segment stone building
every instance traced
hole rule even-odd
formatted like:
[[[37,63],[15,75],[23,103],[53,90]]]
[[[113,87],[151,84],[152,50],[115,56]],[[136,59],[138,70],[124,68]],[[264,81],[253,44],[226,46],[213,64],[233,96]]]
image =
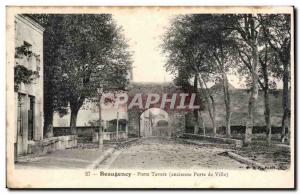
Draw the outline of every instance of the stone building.
[[[44,28],[27,15],[15,15],[15,47],[16,51],[15,56],[15,66],[21,66],[34,72],[33,79],[30,84],[20,84],[18,90],[15,90],[15,127],[15,136],[14,140],[15,146],[15,154],[22,155],[28,153],[28,147],[36,141],[43,139],[43,36]],[[17,50],[23,51],[20,54]]]

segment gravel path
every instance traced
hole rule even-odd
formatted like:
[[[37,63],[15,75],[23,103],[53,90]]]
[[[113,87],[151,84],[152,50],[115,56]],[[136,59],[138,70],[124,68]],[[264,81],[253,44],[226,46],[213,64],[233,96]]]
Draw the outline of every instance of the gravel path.
[[[208,146],[198,146],[196,145],[183,143],[175,140],[157,137],[152,137],[150,138],[145,138],[141,139],[129,146],[117,151],[108,159],[99,166],[99,169],[155,169],[169,169],[173,168],[190,169],[204,168],[223,169],[236,169],[243,168],[246,166],[228,157],[217,154],[224,152],[225,151],[217,146],[210,145]]]

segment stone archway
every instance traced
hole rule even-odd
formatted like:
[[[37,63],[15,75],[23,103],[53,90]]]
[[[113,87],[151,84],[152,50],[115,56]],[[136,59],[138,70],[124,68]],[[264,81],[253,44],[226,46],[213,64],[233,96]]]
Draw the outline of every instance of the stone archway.
[[[169,125],[169,114],[165,111],[159,108],[152,108],[145,110],[140,116],[140,135],[143,137],[157,136],[168,137],[172,134],[172,130]]]
[[[139,93],[143,94],[154,93],[161,94],[166,93],[170,94],[178,92],[180,92],[180,89],[173,84],[171,83],[140,83],[134,82],[136,83],[131,83],[128,93],[128,96],[134,96],[134,95]],[[129,134],[140,137],[143,136],[141,129],[141,124],[140,119],[143,113],[149,109],[154,108],[160,108],[160,104],[156,104],[152,104],[149,108],[145,109],[140,109],[135,107],[131,109],[128,110],[128,124]],[[168,114],[168,127],[170,128],[168,136],[172,136],[176,134],[184,132],[185,128],[185,115],[186,111],[177,111],[166,109],[161,109],[164,111]]]

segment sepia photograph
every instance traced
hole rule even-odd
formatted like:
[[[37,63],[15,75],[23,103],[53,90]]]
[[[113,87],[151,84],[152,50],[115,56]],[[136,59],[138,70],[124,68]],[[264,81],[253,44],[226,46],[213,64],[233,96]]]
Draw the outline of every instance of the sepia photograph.
[[[147,189],[162,188],[278,188],[293,189],[295,185],[295,126],[294,13],[294,7],[117,7],[62,7],[6,6],[6,109],[6,176],[8,188],[143,188]]]

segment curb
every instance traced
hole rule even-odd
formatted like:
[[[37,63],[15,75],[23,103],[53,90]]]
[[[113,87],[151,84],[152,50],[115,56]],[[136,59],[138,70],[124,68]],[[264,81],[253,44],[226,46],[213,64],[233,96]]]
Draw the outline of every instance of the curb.
[[[266,166],[260,163],[244,157],[239,155],[232,152],[231,152],[227,151],[229,152],[225,152],[223,153],[234,159],[240,162],[251,166],[257,168],[261,170],[265,170],[266,168]]]
[[[181,141],[191,144],[200,145],[201,146],[211,144],[212,145],[216,143],[202,143],[190,140],[187,139],[173,138],[175,140]],[[225,142],[224,144],[226,144]]]
[[[102,155],[97,159],[90,165],[86,168],[91,169],[95,169],[105,160],[112,155],[116,148],[110,148],[106,151],[105,151],[103,155]]]
[[[290,149],[290,145],[282,144],[273,144],[277,147],[283,148],[287,149]]]
[[[126,144],[131,143],[134,141],[136,141],[140,139],[141,138],[135,138],[122,142],[120,142],[119,141],[118,146],[122,146]]]
[[[235,145],[236,148],[240,148],[243,147],[243,141],[238,139],[227,138],[223,137],[216,137],[204,135],[191,134],[187,133],[183,133],[183,137],[189,138],[202,139],[209,140],[215,142],[230,144]]]
[[[124,146],[126,144],[130,143],[139,139],[140,138],[137,138],[133,139],[123,142],[118,143],[116,147],[112,148],[110,148],[103,153],[103,155],[102,155],[92,163],[92,164],[87,167],[87,169],[95,169],[103,162],[113,154],[115,150],[122,146]]]

